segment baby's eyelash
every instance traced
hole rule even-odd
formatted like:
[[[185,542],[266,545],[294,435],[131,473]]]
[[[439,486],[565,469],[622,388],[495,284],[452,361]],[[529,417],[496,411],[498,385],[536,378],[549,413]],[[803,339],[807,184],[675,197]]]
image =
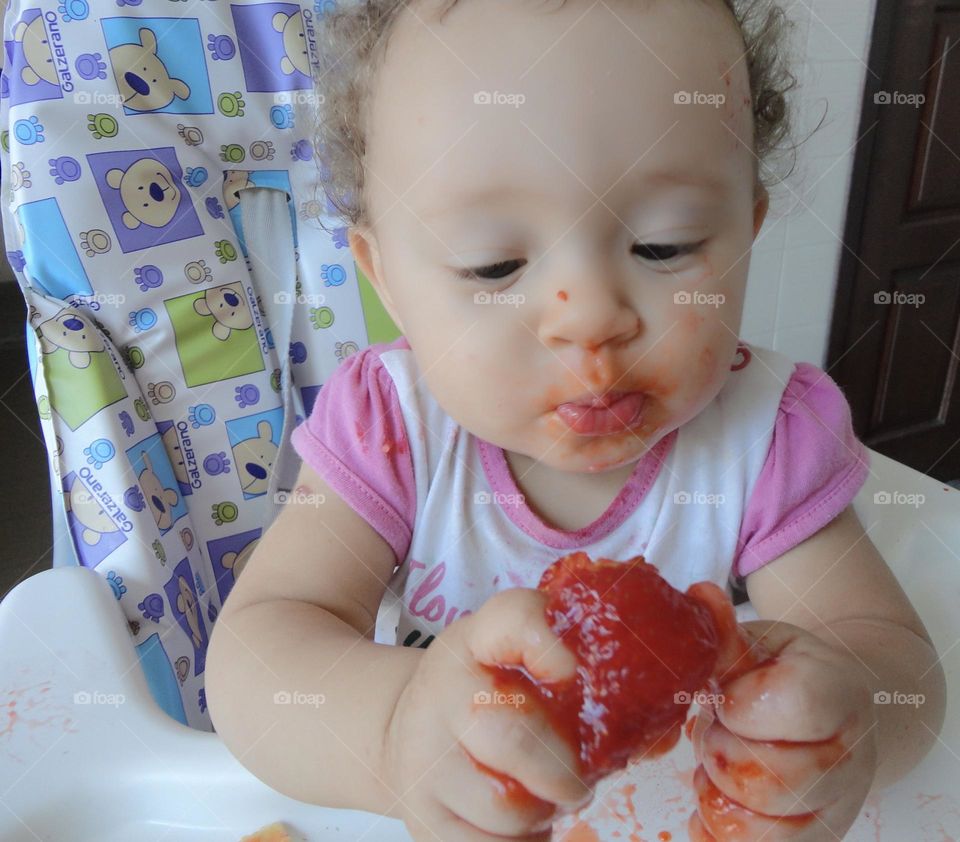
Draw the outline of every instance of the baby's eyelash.
[[[636,243],[632,249],[636,253],[640,251],[646,254],[638,254],[645,259],[662,263],[696,252],[706,241],[696,243],[676,244],[656,244]],[[518,260],[514,259],[476,268],[458,270],[456,274],[460,277],[466,279],[500,280],[512,274],[526,264],[526,260]],[[676,253],[663,257],[664,250],[674,250]]]

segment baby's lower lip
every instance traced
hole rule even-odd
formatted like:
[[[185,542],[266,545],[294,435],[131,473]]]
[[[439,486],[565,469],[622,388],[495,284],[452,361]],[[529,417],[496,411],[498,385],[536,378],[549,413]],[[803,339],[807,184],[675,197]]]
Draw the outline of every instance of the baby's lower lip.
[[[577,434],[587,436],[599,436],[622,432],[638,424],[642,417],[646,400],[644,394],[637,392],[630,392],[614,401],[609,407],[592,407],[580,404],[568,403],[560,404],[556,409],[557,415]]]

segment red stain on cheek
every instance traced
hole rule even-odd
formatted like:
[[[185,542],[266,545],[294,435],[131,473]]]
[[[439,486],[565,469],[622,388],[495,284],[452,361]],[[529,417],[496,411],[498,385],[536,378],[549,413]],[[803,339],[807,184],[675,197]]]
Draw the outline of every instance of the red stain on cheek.
[[[670,842],[672,839],[672,834],[668,831],[660,831],[657,838],[659,842]]]
[[[567,301],[568,299],[568,294],[563,290],[561,290],[557,292],[557,298],[563,301]]]

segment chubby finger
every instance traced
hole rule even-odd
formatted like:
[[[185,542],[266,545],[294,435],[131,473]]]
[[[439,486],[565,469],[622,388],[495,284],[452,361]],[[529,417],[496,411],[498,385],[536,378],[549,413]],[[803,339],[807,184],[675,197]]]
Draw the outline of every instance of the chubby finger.
[[[438,798],[441,804],[463,820],[488,833],[510,837],[549,830],[557,811],[556,804],[538,798],[527,791],[516,781],[512,781],[493,768],[481,765],[461,744],[445,764],[444,774],[462,783],[455,787],[447,787],[439,791]]]
[[[547,595],[539,590],[524,588],[512,588],[498,593],[485,602],[477,612],[470,616],[470,625],[466,640],[468,648],[475,660],[486,665],[522,665],[533,676],[543,681],[559,681],[575,677],[577,663],[575,656],[550,629],[545,614]]]
[[[416,842],[448,842],[453,839],[459,842],[503,842],[508,839],[512,842],[551,842],[551,830],[506,837],[489,833],[469,822],[437,801],[425,809],[421,809],[417,815],[408,815],[404,821],[411,838]]]
[[[842,838],[856,818],[870,785],[870,779],[858,783],[854,789],[845,791],[836,800],[820,809],[798,815],[783,816],[767,815],[746,808],[724,794],[710,779],[703,766],[698,766],[694,775],[694,786],[697,794],[699,829],[708,834],[701,837],[704,842],[710,842],[714,839],[724,842],[753,842],[759,838],[767,842],[819,842],[826,838]],[[691,832],[691,840],[701,840]]]
[[[697,758],[716,787],[739,803],[753,810],[770,815],[797,815],[821,809],[836,799],[838,793],[854,787],[856,780],[869,775],[875,761],[868,750],[870,741],[858,741],[847,731],[828,741],[816,743],[777,743],[746,740],[726,729],[718,720],[700,734]]]
[[[573,750],[547,723],[541,711],[533,706],[517,707],[507,704],[474,705],[469,726],[459,729],[461,746],[477,761],[514,778],[536,796],[559,805],[565,810],[575,809],[592,796],[592,790],[579,776],[579,766]]]

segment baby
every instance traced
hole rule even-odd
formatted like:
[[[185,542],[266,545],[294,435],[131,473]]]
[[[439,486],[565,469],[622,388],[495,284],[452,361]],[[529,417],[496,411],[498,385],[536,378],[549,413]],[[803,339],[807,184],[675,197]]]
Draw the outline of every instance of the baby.
[[[742,627],[778,656],[731,683],[715,715],[697,719],[698,791],[705,799],[718,790],[736,800],[747,839],[836,839],[853,823],[869,791],[898,779],[930,750],[944,715],[944,675],[923,625],[850,506],[869,471],[868,451],[854,434],[844,394],[821,369],[738,340],[751,248],[767,213],[770,158],[786,135],[789,73],[779,66],[783,13],[752,0],[750,16],[733,0],[569,0],[547,4],[511,0],[369,0],[329,12],[319,24],[324,53],[318,144],[328,196],[348,228],[352,255],[404,335],[353,354],[331,375],[292,441],[304,460],[297,487],[250,559],[214,628],[207,666],[207,698],[218,733],[241,762],[272,787],[303,801],[399,817],[415,840],[547,840],[556,817],[587,804],[593,791],[578,778],[572,750],[537,712],[494,702],[488,664],[518,664],[544,682],[572,676],[575,658],[548,628],[536,583],[551,561],[574,550],[617,560],[643,554],[674,587],[744,585],[758,617]],[[519,781],[537,799],[509,800],[478,764]],[[715,818],[702,812],[690,820],[692,838],[724,838]],[[875,694],[900,692],[926,699],[920,707],[874,704]],[[738,790],[735,771],[749,762],[763,770],[748,791]],[[824,764],[822,746],[829,739],[845,750]]]

